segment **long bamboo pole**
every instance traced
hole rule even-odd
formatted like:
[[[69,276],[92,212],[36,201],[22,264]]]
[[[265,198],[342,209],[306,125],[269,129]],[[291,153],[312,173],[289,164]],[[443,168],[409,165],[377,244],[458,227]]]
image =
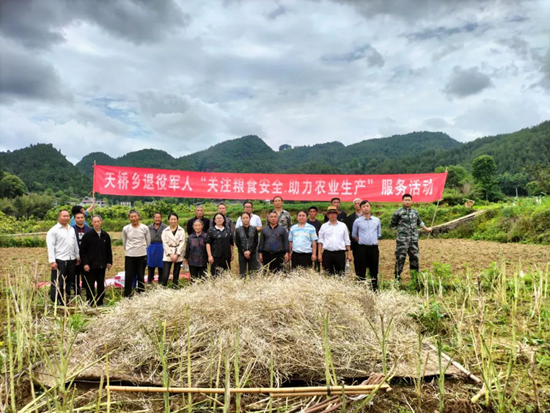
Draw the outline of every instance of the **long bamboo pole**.
[[[283,388],[197,388],[190,387],[186,388],[181,388],[175,387],[171,388],[147,386],[108,386],[108,390],[112,391],[129,392],[164,393],[185,393],[208,394],[225,394],[228,390],[230,394],[239,394],[243,393],[254,394],[259,394],[261,393],[275,395],[282,394],[301,395],[305,393],[315,393],[315,395],[342,394],[363,394],[368,393],[377,388],[388,390],[391,387],[387,384],[378,385],[338,386],[295,387]]]

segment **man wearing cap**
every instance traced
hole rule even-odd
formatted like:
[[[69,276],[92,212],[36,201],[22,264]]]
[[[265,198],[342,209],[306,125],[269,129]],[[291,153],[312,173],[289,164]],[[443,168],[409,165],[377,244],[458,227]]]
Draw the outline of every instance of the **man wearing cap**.
[[[361,202],[360,206],[363,213],[362,216],[356,219],[353,224],[352,237],[357,242],[357,249],[354,258],[356,274],[360,280],[365,280],[367,267],[369,269],[369,273],[371,280],[373,291],[377,291],[378,287],[377,278],[378,278],[379,258],[378,240],[381,238],[381,223],[379,219],[371,215],[371,204],[366,200]]]
[[[318,246],[319,244],[318,260],[322,263],[324,270],[334,275],[340,273],[344,273],[346,262],[346,252],[348,260],[353,261],[350,249],[350,239],[348,230],[346,225],[338,220],[338,208],[332,205],[327,208],[326,215],[329,221],[322,225],[319,233]]]

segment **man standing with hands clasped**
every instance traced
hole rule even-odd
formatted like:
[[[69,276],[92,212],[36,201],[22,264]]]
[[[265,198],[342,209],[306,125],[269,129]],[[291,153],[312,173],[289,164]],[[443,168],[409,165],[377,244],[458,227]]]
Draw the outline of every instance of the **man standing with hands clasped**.
[[[318,260],[323,264],[323,269],[333,275],[344,273],[346,264],[346,251],[349,261],[354,261],[350,249],[350,239],[347,226],[342,222],[338,221],[338,208],[332,205],[327,208],[326,215],[330,221],[323,224],[319,233],[319,238],[317,242],[319,247]]]
[[[112,267],[113,259],[111,244],[111,239],[108,233],[102,229],[102,217],[95,214],[92,218],[92,227],[94,228],[83,236],[81,246],[82,262],[84,273],[84,284],[88,304],[93,305],[102,306],[104,301],[105,279],[105,272]]]
[[[259,252],[259,262],[263,265],[267,265],[272,272],[280,272],[283,268],[283,264],[289,260],[289,255],[288,232],[285,226],[279,225],[279,214],[274,210],[269,213],[268,218],[269,225],[263,228],[261,232],[260,242],[258,250]]]
[[[407,255],[409,255],[409,261],[411,273],[414,271],[419,271],[419,265],[418,226],[428,232],[432,232],[431,228],[425,226],[419,215],[418,211],[412,208],[412,196],[409,194],[404,194],[402,198],[403,207],[394,212],[391,221],[391,229],[397,230],[396,241],[396,252],[395,277],[398,284],[401,280],[401,274],[403,270]]]
[[[356,251],[354,254],[356,273],[360,280],[366,280],[366,271],[368,267],[373,291],[378,291],[378,282],[379,254],[378,241],[381,237],[381,223],[379,219],[371,215],[371,206],[369,201],[365,200],[360,203],[362,215],[354,221],[352,231],[352,237],[357,243]]]
[[[62,305],[66,305],[69,292],[67,287],[70,286],[69,281],[74,277],[76,265],[80,265],[80,255],[77,238],[74,229],[69,225],[70,215],[67,210],[61,210],[58,214],[58,223],[49,230],[46,237],[48,256],[51,269],[51,284],[50,297],[53,302]]]

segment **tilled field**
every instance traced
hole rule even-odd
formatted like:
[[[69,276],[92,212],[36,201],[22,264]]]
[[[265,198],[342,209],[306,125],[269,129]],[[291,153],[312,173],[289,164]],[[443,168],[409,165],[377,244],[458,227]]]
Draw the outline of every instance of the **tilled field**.
[[[492,262],[506,262],[510,270],[515,269],[520,265],[526,270],[533,265],[544,268],[550,264],[550,246],[515,244],[503,244],[491,242],[454,239],[429,239],[420,241],[420,261],[421,269],[432,269],[435,263],[449,265],[451,270],[456,273],[461,273],[467,268],[474,273],[490,268]],[[13,272],[14,268],[28,264],[39,280],[47,280],[49,276],[46,248],[1,248],[0,270],[4,274]],[[395,260],[395,241],[387,240],[382,240],[380,246],[380,273],[387,279],[392,279]],[[118,272],[124,270],[124,252],[122,246],[117,246],[113,248],[114,254],[114,266],[106,277],[112,277]],[[408,262],[405,267],[404,278],[408,277]],[[233,269],[237,270],[238,264],[236,258],[233,262]]]

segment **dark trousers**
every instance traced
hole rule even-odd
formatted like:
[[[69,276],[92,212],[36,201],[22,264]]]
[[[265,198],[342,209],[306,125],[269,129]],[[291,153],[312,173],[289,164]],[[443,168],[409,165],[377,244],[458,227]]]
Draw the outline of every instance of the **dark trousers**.
[[[191,266],[190,264],[189,268],[190,276],[193,278],[202,278],[206,275],[207,271],[207,267]]]
[[[69,280],[74,278],[76,264],[76,260],[55,260],[59,269],[51,271],[51,282],[50,297],[53,302],[62,305],[66,305],[69,293]]]
[[[358,253],[357,251],[359,245],[355,240],[351,239],[351,233],[350,236],[351,241],[350,248],[354,259],[354,263],[356,263],[356,257]],[[357,268],[355,265],[355,271],[357,275]]]
[[[298,267],[311,268],[313,263],[312,262],[312,258],[311,260],[312,253],[299,253],[293,252],[292,255],[291,261],[292,267],[293,269]]]
[[[152,284],[153,283],[155,271],[156,267],[148,267],[148,278],[147,282],[148,284]],[[163,277],[164,265],[163,263],[163,267],[158,267],[159,280],[159,284]]]
[[[330,274],[334,275],[342,273],[342,275],[345,271],[346,258],[345,255],[346,251],[332,251],[324,250],[322,255],[322,259],[323,269]]]
[[[360,280],[366,280],[366,271],[368,269],[371,280],[373,292],[378,290],[378,284],[379,254],[379,249],[377,245],[359,245],[354,256],[356,274]]]
[[[105,275],[106,269],[104,268],[102,269],[92,269],[88,272],[83,272],[83,280],[84,288],[86,292],[86,296],[87,302],[91,305],[95,304],[98,306],[102,306],[104,297],[105,285]],[[97,282],[97,290],[95,285]]]
[[[73,290],[76,296],[81,294],[81,282],[83,279],[85,273],[82,264],[75,266],[75,273],[73,277],[69,280],[67,284],[68,291],[70,294]]]
[[[249,259],[246,259],[243,253],[239,252],[238,256],[239,266],[239,275],[244,276],[249,272],[256,271],[258,268],[258,260],[256,252],[251,253]]]
[[[173,263],[170,261],[163,261],[163,267],[161,270],[159,267],[159,281],[163,286],[167,286],[171,268],[174,263],[173,278],[173,282],[172,286],[174,289],[178,289],[179,277],[180,273],[182,264],[182,262],[177,262]]]
[[[284,258],[285,252],[272,253],[268,252],[263,252],[262,257],[263,255],[263,262],[264,266],[268,266],[271,272],[278,272],[283,270],[284,262]]]
[[[139,294],[145,290],[144,276],[146,263],[147,256],[133,257],[125,256],[125,272],[124,295],[125,297],[129,297],[132,293],[133,287],[133,282],[137,274],[137,287],[136,289]]]
[[[218,275],[225,270],[230,270],[231,266],[230,263],[231,258],[229,257],[214,257],[214,262],[211,266],[211,271],[212,275]]]

